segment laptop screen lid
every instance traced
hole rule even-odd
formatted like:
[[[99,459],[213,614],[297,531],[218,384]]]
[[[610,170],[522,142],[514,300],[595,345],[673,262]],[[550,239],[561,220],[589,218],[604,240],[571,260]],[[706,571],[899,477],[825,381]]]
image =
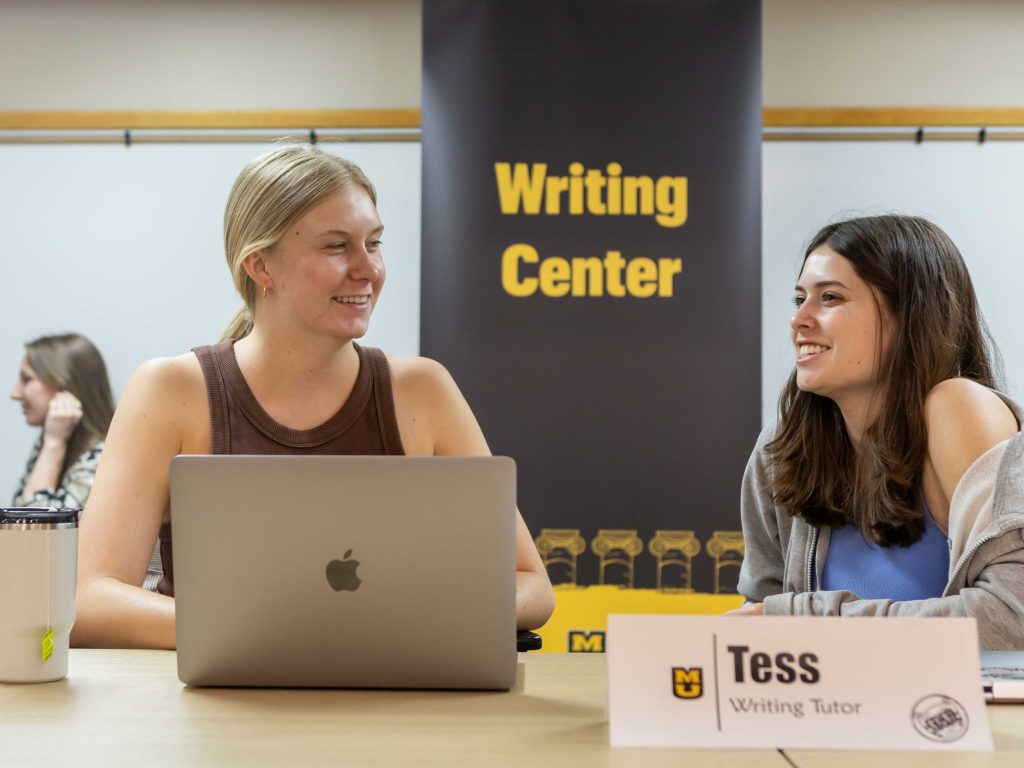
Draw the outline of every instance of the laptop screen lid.
[[[995,703],[1024,703],[1024,651],[981,651],[980,656],[982,683],[986,700]]]
[[[191,685],[404,688],[508,688],[514,683],[516,662],[515,569],[515,463],[502,457],[251,456],[176,456],[170,470],[179,679]]]

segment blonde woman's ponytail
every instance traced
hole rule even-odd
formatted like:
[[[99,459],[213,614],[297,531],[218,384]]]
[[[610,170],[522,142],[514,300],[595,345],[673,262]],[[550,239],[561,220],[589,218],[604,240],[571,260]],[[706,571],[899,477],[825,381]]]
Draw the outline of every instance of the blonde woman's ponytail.
[[[237,341],[245,337],[252,331],[253,325],[251,314],[247,307],[242,306],[238,311],[222,333],[219,341]]]

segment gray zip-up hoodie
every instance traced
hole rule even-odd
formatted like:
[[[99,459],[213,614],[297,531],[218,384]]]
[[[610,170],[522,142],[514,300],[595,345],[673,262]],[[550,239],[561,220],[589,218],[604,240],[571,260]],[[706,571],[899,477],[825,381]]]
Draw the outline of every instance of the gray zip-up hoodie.
[[[748,601],[763,602],[765,615],[920,616],[975,617],[981,648],[1003,650],[1024,649],[1024,431],[985,452],[965,473],[951,498],[949,526],[950,568],[947,586],[941,597],[909,601],[861,599],[850,591],[811,591],[811,566],[816,564],[815,584],[821,584],[821,573],[827,552],[830,529],[811,526],[775,504],[767,490],[772,480],[772,464],[764,446],[774,437],[774,427],[762,433],[746,468],[742,485],[741,512],[745,549],[738,590]]]

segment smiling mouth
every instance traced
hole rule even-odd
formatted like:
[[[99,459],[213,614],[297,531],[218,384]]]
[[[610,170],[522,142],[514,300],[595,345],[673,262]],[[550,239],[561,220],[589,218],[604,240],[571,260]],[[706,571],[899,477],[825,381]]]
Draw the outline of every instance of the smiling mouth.
[[[357,305],[359,306],[366,305],[369,301],[370,295],[362,295],[360,296],[355,296],[333,297],[333,301],[343,304]]]
[[[798,356],[802,358],[818,354],[825,351],[830,348],[821,345],[813,344],[802,344],[798,346]]]

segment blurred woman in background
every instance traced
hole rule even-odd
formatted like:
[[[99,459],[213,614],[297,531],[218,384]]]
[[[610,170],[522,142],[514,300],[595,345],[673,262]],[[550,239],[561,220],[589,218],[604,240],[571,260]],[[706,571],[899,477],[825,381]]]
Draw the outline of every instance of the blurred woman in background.
[[[10,392],[11,398],[19,402],[28,425],[42,428],[12,501],[15,506],[83,508],[91,490],[96,470],[114,410],[114,405],[105,364],[98,350],[86,337],[77,334],[42,336],[27,344],[16,382]]]

